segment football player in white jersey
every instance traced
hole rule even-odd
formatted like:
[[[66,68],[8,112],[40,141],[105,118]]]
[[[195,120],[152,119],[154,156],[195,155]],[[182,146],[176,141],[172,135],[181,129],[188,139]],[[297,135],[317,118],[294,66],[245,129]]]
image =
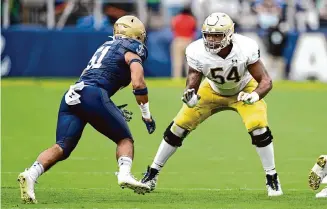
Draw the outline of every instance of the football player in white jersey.
[[[311,170],[309,176],[309,185],[313,190],[317,190],[322,183],[327,183],[327,155],[321,155],[317,160],[317,161]],[[316,194],[316,197],[319,198],[327,198],[327,187],[323,189],[323,190]]]
[[[260,51],[255,41],[242,35],[234,34],[234,23],[228,15],[223,13],[214,13],[207,17],[203,25],[202,30],[203,38],[195,41],[188,46],[186,50],[186,55],[189,68],[185,91],[181,100],[185,103],[180,111],[166,130],[162,141],[151,167],[149,167],[142,181],[154,189],[158,178],[158,174],[168,159],[182,144],[183,139],[202,122],[215,113],[228,109],[238,112],[241,117],[261,160],[264,169],[266,173],[266,187],[268,192],[268,196],[279,196],[283,194],[277,173],[275,169],[274,150],[272,141],[273,137],[268,126],[267,117],[267,106],[263,99],[272,88],[272,81],[260,59]]]

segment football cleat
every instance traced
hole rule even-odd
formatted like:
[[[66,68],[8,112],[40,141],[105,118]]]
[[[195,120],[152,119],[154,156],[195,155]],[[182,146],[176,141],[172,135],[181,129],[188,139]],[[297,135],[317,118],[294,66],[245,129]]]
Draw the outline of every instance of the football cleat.
[[[326,154],[324,157],[323,155],[318,158],[316,163],[313,167],[310,172],[308,182],[309,180],[309,185],[313,190],[317,190],[319,187],[322,180],[327,174],[327,168],[326,163],[327,159]]]
[[[159,172],[157,169],[153,168],[152,168],[148,166],[147,171],[144,176],[142,180],[140,181],[143,183],[149,186],[150,187],[150,191],[153,191],[155,188],[157,183]]]
[[[37,203],[37,201],[35,197],[34,186],[35,182],[36,183],[31,177],[29,174],[27,168],[25,171],[19,174],[18,179],[17,179],[20,185],[21,195],[21,199],[22,199],[24,203]]]
[[[316,198],[327,198],[327,187],[323,189],[323,190],[316,194]]]
[[[275,175],[266,175],[266,186],[268,194],[269,197],[276,196],[281,196],[283,194],[281,186],[277,173],[273,174]]]
[[[145,184],[142,183],[136,180],[130,173],[124,174],[122,174],[118,173],[117,175],[118,179],[118,183],[119,185],[122,189],[127,188],[131,189],[136,193],[140,194],[144,194],[150,192],[150,187]]]

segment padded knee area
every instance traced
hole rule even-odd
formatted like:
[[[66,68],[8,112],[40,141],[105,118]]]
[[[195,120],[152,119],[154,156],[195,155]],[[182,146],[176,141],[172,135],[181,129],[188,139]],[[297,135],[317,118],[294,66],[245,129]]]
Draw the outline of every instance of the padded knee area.
[[[165,132],[164,133],[164,139],[167,143],[171,145],[171,146],[178,147],[182,146],[182,143],[184,139],[189,132],[189,131],[186,130],[178,126],[173,122],[172,122],[167,128]]]
[[[256,146],[257,147],[265,147],[269,145],[272,141],[273,137],[269,128],[268,126],[266,131],[262,134],[258,135],[254,135],[253,132],[253,131],[249,133],[251,136],[252,140],[252,144]]]

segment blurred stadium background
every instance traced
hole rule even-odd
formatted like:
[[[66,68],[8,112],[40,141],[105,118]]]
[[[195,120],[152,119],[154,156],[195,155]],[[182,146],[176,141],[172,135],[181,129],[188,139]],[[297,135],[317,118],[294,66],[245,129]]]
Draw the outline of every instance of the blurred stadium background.
[[[307,175],[317,156],[326,152],[326,116],[327,98],[327,0],[42,0],[1,0],[1,7],[1,156],[1,188],[2,208],[157,208],[327,208],[327,200],[314,200],[314,193],[307,187]],[[129,87],[112,98],[118,104],[127,102],[135,117],[129,125],[136,140],[136,154],[133,169],[138,179],[152,161],[161,140],[163,131],[173,118],[181,105],[180,97],[184,86],[185,70],[175,68],[179,52],[184,50],[181,40],[193,40],[201,37],[200,29],[205,16],[216,11],[228,13],[236,23],[236,32],[251,37],[259,43],[263,60],[274,81],[274,89],[267,97],[270,125],[275,137],[276,161],[285,195],[279,198],[271,199],[266,197],[264,171],[240,119],[236,113],[225,112],[211,118],[190,135],[184,145],[168,163],[161,173],[157,192],[140,197],[128,191],[122,191],[117,185],[115,176],[114,145],[88,126],[77,148],[68,161],[60,163],[41,178],[35,190],[40,204],[29,206],[20,204],[17,176],[25,167],[29,167],[39,152],[54,143],[57,112],[62,94],[79,76],[94,52],[112,33],[113,22],[125,14],[137,15],[147,26],[149,58],[144,65],[150,91],[151,111],[156,119],[158,128],[152,136],[148,135],[140,120],[140,114]],[[182,18],[177,18],[182,10],[195,18],[197,26],[189,33],[183,33],[190,24]]]

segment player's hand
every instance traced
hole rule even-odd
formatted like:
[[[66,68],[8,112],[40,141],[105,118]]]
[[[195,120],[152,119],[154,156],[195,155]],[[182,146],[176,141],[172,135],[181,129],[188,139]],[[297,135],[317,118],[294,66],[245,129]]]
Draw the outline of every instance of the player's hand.
[[[132,118],[133,112],[126,110],[125,107],[129,104],[125,104],[117,106],[121,112],[125,120],[125,121],[129,122]]]
[[[183,94],[182,100],[189,108],[193,108],[197,104],[201,97],[199,95],[195,94],[195,89],[193,88],[191,89],[187,89]]]
[[[254,91],[250,93],[248,93],[241,91],[238,95],[237,99],[238,101],[242,101],[246,104],[252,104],[258,101],[259,101],[260,97],[259,97],[258,93],[257,93]]]
[[[151,118],[143,118],[142,116],[142,119],[145,124],[149,134],[151,134],[155,131],[156,127],[155,121],[151,115]]]

